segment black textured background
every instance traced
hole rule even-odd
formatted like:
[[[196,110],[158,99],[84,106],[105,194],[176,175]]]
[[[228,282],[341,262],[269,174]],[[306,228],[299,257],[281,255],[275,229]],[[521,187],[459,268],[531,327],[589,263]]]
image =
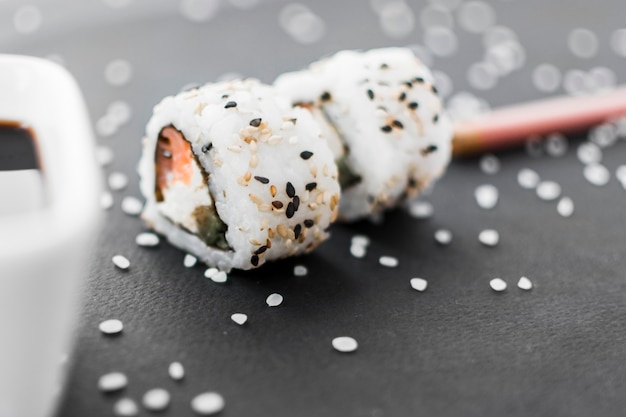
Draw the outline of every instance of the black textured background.
[[[154,103],[188,83],[209,81],[231,70],[270,81],[282,71],[296,69],[321,56],[346,48],[368,48],[420,42],[422,36],[419,24],[408,38],[393,41],[382,33],[367,0],[307,2],[326,21],[326,36],[318,43],[304,47],[289,39],[278,25],[278,14],[285,1],[271,1],[246,12],[226,7],[213,20],[199,25],[187,22],[174,11],[131,12],[109,10],[97,1],[80,2],[80,10],[96,10],[82,20],[78,14],[66,25],[55,21],[43,26],[45,34],[7,38],[0,43],[1,51],[39,55],[60,54],[82,87],[94,121],[112,100],[127,100],[135,110],[132,121],[111,138],[99,140],[115,150],[116,159],[106,172],[120,170],[132,177],[128,189],[114,193],[115,207],[108,212],[86,283],[78,342],[72,358],[69,383],[58,417],[111,416],[114,400],[126,395],[139,401],[146,390],[161,386],[172,393],[172,403],[163,416],[192,416],[189,400],[207,390],[221,392],[227,404],[222,416],[597,416],[621,416],[626,412],[626,192],[614,178],[603,188],[586,183],[574,150],[582,138],[572,138],[567,156],[531,158],[522,150],[500,154],[502,169],[496,177],[483,174],[474,159],[455,161],[428,199],[436,208],[433,218],[417,221],[401,209],[388,214],[382,224],[333,225],[331,239],[312,255],[267,265],[256,271],[230,273],[228,284],[218,285],[203,277],[203,267],[187,269],[182,266],[183,253],[163,242],[156,249],[137,248],[133,238],[145,228],[138,219],[123,214],[118,206],[124,195],[139,196],[135,166],[140,151],[139,140]],[[538,63],[551,62],[563,70],[603,65],[614,69],[623,83],[625,61],[611,52],[608,39],[613,30],[624,26],[625,5],[622,0],[592,2],[581,0],[492,1],[500,23],[516,30],[528,56],[526,66],[500,82],[494,90],[481,94],[494,106],[542,97],[532,86],[531,71]],[[525,166],[536,170],[543,178],[558,181],[577,206],[572,219],[558,216],[555,203],[547,203],[516,184],[517,171]],[[464,71],[483,56],[480,37],[457,28],[461,49],[454,57],[435,60],[435,67],[451,75],[456,91],[468,89]],[[566,48],[567,33],[579,25],[596,31],[601,45],[597,56],[589,61],[576,58]],[[134,70],[132,82],[123,88],[108,87],[103,77],[104,65],[116,57],[130,60]],[[129,387],[121,394],[103,395],[95,387],[99,375],[118,370],[129,375]],[[476,185],[491,183],[500,189],[500,204],[491,212],[478,208],[472,195]],[[373,239],[365,260],[349,256],[350,238],[358,232]],[[626,141],[622,140],[604,153],[603,163],[612,171],[626,160]],[[331,339],[345,334],[355,337],[360,347],[354,354],[341,354],[331,349]],[[118,317],[126,326],[119,337],[105,337],[98,332],[99,321]],[[495,248],[482,247],[476,236],[485,227],[500,231],[501,243]],[[173,361],[181,361],[188,373],[182,383],[169,380],[166,367]],[[433,232],[446,227],[454,234],[452,245],[443,248],[433,241]],[[128,272],[113,267],[111,257],[120,252],[132,261]],[[503,277],[510,286],[505,293],[493,293],[488,284],[493,277]],[[423,294],[410,289],[409,278],[424,277],[430,284]],[[380,255],[397,256],[400,265],[393,270],[377,264]],[[286,297],[279,308],[267,308],[265,298],[274,291]],[[530,293],[519,290],[515,283],[524,274],[536,284]],[[248,313],[249,321],[240,328],[229,319],[232,312]],[[70,12],[79,2],[57,0],[54,4]],[[308,276],[293,277],[294,265],[307,265]],[[150,9],[150,2],[138,0],[131,10]],[[427,2],[410,2],[411,7],[418,12]],[[10,15],[1,15],[0,23],[10,22]]]

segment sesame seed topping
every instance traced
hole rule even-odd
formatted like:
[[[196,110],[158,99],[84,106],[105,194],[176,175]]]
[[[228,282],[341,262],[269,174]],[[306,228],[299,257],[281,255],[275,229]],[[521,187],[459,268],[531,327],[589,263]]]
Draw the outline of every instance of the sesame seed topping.
[[[214,144],[210,143],[207,145],[202,146],[201,150],[204,154],[205,153],[211,150]]]
[[[321,94],[320,99],[323,101],[330,101],[332,97],[331,98],[331,94],[327,91],[326,91]]]
[[[231,320],[237,324],[239,325],[243,325],[247,320],[247,315],[242,313],[235,313],[231,315]]]
[[[130,261],[125,257],[121,255],[117,255],[113,256],[112,261],[117,268],[124,270],[128,269],[130,265]]]
[[[267,297],[266,302],[269,307],[275,307],[280,305],[283,301],[283,296],[277,293],[272,293],[274,294],[271,294]]]
[[[437,88],[433,85],[431,85],[431,89],[434,94],[438,94],[438,92]]]
[[[402,129],[404,128],[404,125],[398,120],[393,120],[392,125],[397,128]]]
[[[197,258],[194,256],[190,254],[186,254],[183,261],[183,265],[187,268],[191,268],[195,266],[197,262]]]
[[[408,88],[412,88],[413,86],[413,85],[410,81],[406,81],[402,83],[405,84]]]
[[[269,183],[269,179],[265,177],[259,176],[254,176],[254,180],[255,179],[263,184],[267,184]]]
[[[191,403],[191,407],[194,412],[200,415],[211,415],[216,414],[220,412],[224,409],[225,403],[223,397],[219,393],[213,392],[207,392],[198,395],[192,399]]]
[[[101,376],[98,380],[98,389],[103,392],[112,392],[121,390],[125,388],[128,384],[128,379],[126,375],[120,372],[112,372]]]
[[[295,212],[296,211],[299,209],[300,203],[300,199],[297,195],[293,197],[293,203]]]
[[[160,411],[165,409],[169,406],[170,400],[170,395],[168,391],[164,389],[160,388],[156,388],[148,391],[144,394],[142,401],[144,407],[149,410],[154,411]]]
[[[380,265],[391,268],[397,267],[399,263],[398,259],[394,257],[390,256],[380,256],[379,261]]]
[[[494,186],[489,184],[485,184],[476,188],[474,194],[477,203],[479,207],[487,210],[492,209],[497,205],[499,196],[498,189]]]
[[[250,260],[251,264],[254,266],[258,266],[259,262],[259,256],[257,255],[253,255]]]
[[[334,349],[340,352],[345,353],[354,352],[358,347],[358,343],[354,338],[346,336],[341,337],[337,337],[332,340],[332,345]]]
[[[428,145],[425,149],[424,147],[420,152],[423,156],[425,156],[438,150],[438,146],[436,145],[430,144],[432,145]]]
[[[317,183],[316,182],[312,182],[305,185],[305,189],[308,191],[312,191],[313,190],[317,187]]]
[[[168,369],[168,373],[170,377],[174,380],[181,380],[184,378],[185,372],[183,365],[179,362],[173,362],[169,365]]]
[[[497,292],[501,292],[507,289],[507,283],[500,278],[495,278],[491,280],[489,284],[492,289]]]
[[[433,117],[433,123],[437,123],[439,120],[439,114],[435,114]]]
[[[294,215],[296,210],[293,202],[290,202],[288,205],[285,213],[287,218],[292,218]]]
[[[99,330],[104,334],[108,335],[112,335],[119,334],[123,329],[123,324],[120,320],[114,319],[110,319],[104,321],[99,324]]]
[[[297,277],[306,276],[308,273],[308,269],[303,265],[296,265],[294,268],[294,276],[299,276]]]
[[[572,216],[572,215],[574,211],[574,204],[571,198],[567,197],[562,197],[559,201],[557,205],[557,212],[563,217],[567,217],[565,218]]]
[[[281,201],[276,200],[271,202],[272,206],[277,209],[282,209],[284,205],[283,204]]]
[[[275,197],[277,193],[277,189],[275,185],[271,185],[270,188],[270,192],[273,198],[274,197]]]
[[[524,276],[522,276],[519,280],[517,285],[519,289],[525,290],[527,291],[532,289],[533,288],[533,284],[531,280]]]
[[[413,110],[417,109],[419,106],[420,105],[416,102],[412,102],[408,103],[407,107]]]
[[[441,245],[445,246],[450,244],[452,240],[452,234],[450,230],[444,229],[440,229],[435,232],[434,237],[436,242]]]
[[[254,253],[255,255],[259,255],[265,252],[268,248],[268,247],[264,245],[257,249]]]
[[[478,238],[480,242],[481,243],[486,246],[492,247],[496,246],[499,242],[499,234],[496,230],[490,229],[486,229],[482,231],[479,234]]]
[[[304,151],[300,153],[300,157],[305,160],[307,160],[313,156],[313,152],[308,151]]]
[[[314,220],[310,219],[305,219],[303,223],[306,228],[310,228],[314,226],[315,223]]]
[[[383,63],[380,65],[380,69],[388,69],[389,67],[389,65],[385,63]]]
[[[298,239],[302,230],[302,226],[299,224],[297,224],[294,228],[294,235],[295,239]]]
[[[424,83],[424,78],[420,77],[415,77],[413,80],[418,83]]]
[[[381,127],[381,130],[386,133],[390,133],[392,131],[392,127],[388,125],[386,125]]]
[[[260,118],[254,118],[256,119],[252,119],[249,123],[249,125],[255,127],[259,127],[261,123],[262,119]]]
[[[417,291],[423,292],[427,287],[427,283],[428,284],[426,280],[421,278],[411,278],[410,283],[411,287]]]
[[[233,108],[237,106],[237,103],[233,101],[230,101],[225,104],[224,108],[228,109],[229,108]]]
[[[399,101],[404,101],[406,98],[406,93],[404,92],[402,92],[399,97],[399,99],[398,97]]]
[[[291,198],[295,196],[295,189],[292,183],[291,182],[287,182],[286,187],[286,191],[287,195]]]
[[[139,408],[137,404],[133,399],[124,397],[116,401],[113,407],[113,415],[121,417],[131,417],[139,415]]]
[[[368,89],[367,92],[368,98],[369,96],[370,100],[373,100],[374,98],[374,92],[370,89]]]

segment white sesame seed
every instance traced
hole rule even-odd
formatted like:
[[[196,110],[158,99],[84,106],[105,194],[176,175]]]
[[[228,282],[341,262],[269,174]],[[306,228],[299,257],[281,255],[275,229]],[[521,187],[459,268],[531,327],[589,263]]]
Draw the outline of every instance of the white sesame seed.
[[[113,86],[122,86],[128,83],[131,79],[133,70],[131,64],[127,61],[123,59],[115,59],[107,64],[105,68],[105,78],[108,83]]]
[[[478,206],[482,208],[487,210],[492,209],[497,205],[499,196],[498,189],[492,185],[486,184],[480,186],[475,189],[474,195]]]
[[[194,256],[190,254],[186,254],[183,261],[183,265],[187,268],[191,268],[195,266],[197,262],[197,258]]]
[[[283,301],[283,296],[277,293],[272,293],[274,294],[271,294],[267,297],[266,302],[269,307],[275,307],[280,305]]]
[[[112,261],[117,268],[124,270],[128,269],[130,265],[130,261],[125,257],[121,255],[116,255],[112,257]]]
[[[104,191],[100,197],[100,205],[103,210],[109,210],[114,205],[114,201],[113,197],[111,193],[107,191]]]
[[[183,365],[179,362],[173,362],[169,365],[168,369],[168,373],[171,379],[178,381],[183,379],[185,375],[185,371]]]
[[[534,86],[541,92],[553,92],[557,90],[561,84],[562,76],[560,70],[552,64],[540,64],[534,70],[532,76]]]
[[[602,151],[599,146],[594,143],[589,142],[585,142],[578,146],[577,152],[577,156],[580,162],[584,164],[588,164],[597,163],[601,162],[602,158]]]
[[[567,197],[562,197],[559,201],[557,205],[557,213],[563,217],[569,217],[573,214],[574,210],[574,204],[571,198]]]
[[[397,258],[390,256],[380,256],[379,261],[380,265],[391,268],[396,268],[399,264],[399,262]]]
[[[422,278],[411,278],[410,283],[411,287],[416,290],[421,292],[425,290],[426,289],[428,284],[426,280]]]
[[[365,257],[367,253],[367,249],[365,246],[352,244],[350,248],[350,252],[353,257],[360,259]]]
[[[533,288],[532,280],[531,282],[527,277],[523,276],[519,279],[517,286],[519,286],[517,287],[523,290],[529,290]]]
[[[96,148],[96,160],[100,166],[104,167],[110,164],[114,160],[114,155],[113,151],[110,147],[102,145],[98,145]]]
[[[567,139],[564,135],[557,133],[553,133],[548,136],[545,141],[545,149],[547,154],[553,157],[559,157],[565,155],[568,149],[568,144]]]
[[[143,202],[137,198],[133,196],[127,196],[122,199],[121,206],[122,211],[126,214],[130,216],[138,216],[142,212],[143,208]]]
[[[18,8],[13,15],[13,23],[16,31],[22,34],[29,34],[38,30],[44,20],[40,9],[33,5],[25,5]]]
[[[536,191],[539,198],[546,201],[551,201],[557,199],[561,194],[561,188],[559,184],[553,181],[543,181],[538,184]]]
[[[598,39],[594,32],[584,28],[576,28],[570,32],[567,43],[570,50],[574,55],[580,58],[591,58],[597,53],[598,47]]]
[[[308,269],[303,265],[296,265],[293,272],[294,274],[294,276],[299,276],[297,277],[306,276],[308,273]]]
[[[128,184],[128,177],[124,174],[120,172],[112,172],[108,178],[108,184],[111,189],[112,190],[116,191],[124,189]]]
[[[461,5],[457,11],[457,21],[462,28],[469,32],[476,33],[480,33],[484,32],[493,26],[496,20],[496,15],[492,6],[482,1],[468,1]]]
[[[584,167],[584,176],[587,181],[594,185],[599,186],[604,186],[609,182],[610,178],[610,173],[608,169],[604,166],[600,164],[589,164]]]
[[[481,243],[486,246],[493,247],[499,244],[499,234],[496,230],[492,229],[485,229],[480,232],[478,238]]]
[[[517,179],[518,183],[522,188],[529,189],[533,189],[537,186],[540,181],[540,177],[534,170],[527,168],[523,168],[518,172]]]
[[[160,388],[155,388],[150,390],[145,393],[142,399],[143,406],[148,410],[153,411],[160,411],[165,409],[169,406],[170,400],[170,395],[168,391],[164,389]]]
[[[226,272],[224,271],[217,271],[217,272],[211,275],[210,278],[213,282],[218,283],[223,283],[227,282],[228,276]]]
[[[204,275],[205,277],[210,279],[220,271],[216,268],[212,267],[205,269]]]
[[[191,407],[194,412],[201,415],[210,415],[218,413],[222,411],[225,406],[225,402],[223,398],[219,393],[215,392],[207,392],[198,395],[192,399],[191,403]]]
[[[136,245],[144,247],[152,247],[157,246],[160,242],[158,235],[150,232],[144,232],[137,235],[135,239]]]
[[[438,229],[434,234],[434,238],[437,243],[441,245],[448,245],[451,243],[452,239],[452,234],[450,230],[444,229]]]
[[[128,383],[128,380],[126,375],[120,372],[112,372],[101,376],[98,381],[98,389],[103,392],[112,392],[121,390],[127,387]]]
[[[133,417],[139,415],[139,408],[137,404],[133,399],[129,398],[121,398],[115,402],[113,408],[113,412],[115,416],[120,417]]]
[[[488,175],[493,175],[497,174],[500,170],[500,161],[498,157],[492,154],[487,154],[480,158],[479,166],[482,172]]]
[[[493,278],[495,279],[490,280],[489,284],[492,289],[497,292],[501,292],[507,289],[507,283],[500,278]]]
[[[332,340],[332,345],[334,349],[340,352],[346,353],[355,351],[358,347],[358,343],[354,338],[347,336],[337,337]]]
[[[237,324],[239,325],[243,325],[246,322],[248,318],[246,314],[240,313],[235,313],[231,315],[231,320]]]
[[[434,208],[432,204],[425,201],[421,201],[417,200],[419,201],[414,201],[410,203],[409,208],[409,214],[414,218],[419,219],[423,219],[430,218],[434,212]]]
[[[123,328],[123,324],[120,320],[114,319],[110,319],[104,321],[99,324],[99,329],[103,334],[112,335],[118,334],[122,332]]]

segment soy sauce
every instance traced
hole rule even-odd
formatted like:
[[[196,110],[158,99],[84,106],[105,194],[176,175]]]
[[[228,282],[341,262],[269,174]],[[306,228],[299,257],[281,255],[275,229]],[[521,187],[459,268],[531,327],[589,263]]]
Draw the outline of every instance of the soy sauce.
[[[6,122],[0,121],[0,171],[8,171],[34,169],[40,169],[36,152],[34,132],[29,128],[23,126],[16,122]]]

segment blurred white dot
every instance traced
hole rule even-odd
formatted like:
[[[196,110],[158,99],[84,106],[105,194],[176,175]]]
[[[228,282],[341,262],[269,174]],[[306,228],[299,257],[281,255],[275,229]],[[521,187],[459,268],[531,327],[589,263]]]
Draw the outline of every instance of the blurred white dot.
[[[452,15],[447,8],[434,4],[425,7],[420,13],[420,23],[422,28],[425,28],[439,26],[450,28],[453,28],[454,20]]]
[[[594,67],[589,72],[589,76],[592,87],[594,92],[600,92],[612,90],[616,86],[617,82],[617,77],[615,73],[612,69],[604,67]]]
[[[590,90],[591,84],[589,76],[585,72],[580,70],[575,69],[573,70],[568,70],[565,74],[563,81],[563,87],[566,92],[571,95],[582,95],[588,93]]]
[[[413,44],[407,46],[426,67],[432,67],[434,60],[432,55],[430,51],[425,47],[421,45],[417,44]]]
[[[522,168],[518,173],[517,177],[518,183],[522,188],[529,189],[534,189],[538,185],[540,181],[540,177],[534,170],[527,168]]]
[[[103,210],[107,210],[113,207],[114,201],[113,197],[111,193],[107,191],[104,191],[100,197],[100,205]]]
[[[496,15],[494,9],[488,4],[482,1],[470,1],[461,5],[457,11],[457,17],[459,25],[466,30],[473,33],[482,33],[494,25],[496,20]]]
[[[566,218],[572,216],[572,215],[574,211],[574,204],[571,198],[567,197],[562,197],[559,201],[557,205],[557,211],[559,215]]]
[[[139,415],[139,408],[137,404],[133,399],[129,398],[121,398],[116,401],[113,407],[113,415],[120,417],[133,417]]]
[[[108,178],[108,184],[111,189],[116,191],[124,189],[128,184],[128,177],[124,174],[120,172],[112,172]]]
[[[495,66],[486,62],[478,62],[480,63],[475,63],[470,66],[467,72],[467,78],[470,85],[475,88],[481,90],[487,90],[493,88],[496,84],[498,80],[498,73]]]
[[[217,14],[219,7],[220,0],[181,0],[180,7],[180,14],[187,19],[194,22],[202,22],[207,21],[214,17]]]
[[[340,352],[344,352],[346,353],[355,351],[358,347],[357,341],[351,337],[346,336],[342,337],[337,337],[332,340],[332,344],[333,348]]]
[[[568,146],[567,138],[563,135],[558,133],[553,133],[548,136],[545,141],[545,149],[547,154],[554,157],[558,157],[562,156],[567,152]]]
[[[626,165],[620,165],[616,170],[615,177],[624,185],[626,182]]]
[[[103,3],[107,6],[113,8],[121,8],[125,7],[129,5],[134,1],[132,0],[103,0]]]
[[[159,236],[153,233],[149,232],[144,232],[138,234],[135,238],[135,242],[138,246],[145,247],[153,247],[157,246],[160,242]]]
[[[173,362],[169,365],[168,369],[168,373],[170,377],[174,380],[179,381],[183,379],[185,375],[185,370],[183,365],[179,362]]]
[[[562,76],[560,70],[556,66],[549,64],[540,64],[533,70],[532,78],[534,86],[541,92],[553,92],[557,90],[561,83]]]
[[[453,95],[448,101],[447,109],[450,117],[455,121],[460,121],[467,120],[484,113],[489,110],[489,106],[487,102],[468,92],[461,91]]]
[[[186,254],[184,258],[183,263],[186,268],[191,268],[195,266],[197,262],[197,258],[194,256],[190,254]]]
[[[609,147],[613,145],[617,142],[618,138],[618,132],[617,127],[613,124],[608,123],[604,123],[591,129],[589,133],[589,140],[601,148],[605,148]]]
[[[483,35],[483,44],[486,50],[490,48],[509,41],[515,42],[519,41],[517,35],[512,29],[504,26],[495,26],[488,29]]]
[[[127,61],[123,59],[115,59],[107,64],[105,68],[105,78],[108,83],[113,86],[122,86],[126,84],[131,80],[132,74],[132,68],[131,64]]]
[[[324,21],[307,7],[301,4],[295,3],[284,6],[279,15],[279,22],[284,31],[294,40],[299,43],[306,44],[311,44],[317,42],[324,36],[326,29]]]
[[[397,39],[406,37],[413,31],[415,24],[415,19],[413,11],[405,2],[396,2],[394,3],[389,3],[382,8],[379,14],[379,21],[382,31],[389,37]]]
[[[170,395],[168,391],[164,389],[160,388],[155,388],[150,390],[145,393],[142,399],[143,406],[148,410],[153,411],[160,411],[165,409],[169,406],[170,402]]]
[[[191,402],[191,407],[194,412],[200,415],[211,415],[220,413],[224,409],[225,405],[225,401],[221,394],[214,392],[205,392],[194,397]]]
[[[275,307],[280,305],[284,301],[283,296],[277,293],[272,293],[274,294],[271,294],[267,297],[266,302],[269,307]]]
[[[445,98],[449,96],[453,91],[453,83],[451,79],[447,74],[443,72],[435,69],[432,73],[434,81],[434,84],[436,87],[441,98]]]
[[[586,165],[584,169],[584,176],[587,181],[594,185],[598,186],[602,186],[606,185],[609,181],[611,176],[609,170],[604,166],[600,164],[595,163]]]
[[[497,230],[491,229],[485,229],[480,232],[478,238],[480,243],[486,246],[493,247],[497,246],[499,242],[499,234]]]
[[[613,50],[617,55],[621,56],[626,57],[626,28],[623,28],[615,30],[611,36],[610,44]]]
[[[452,240],[452,234],[450,230],[444,229],[440,229],[436,231],[435,230],[434,237],[435,241],[439,244],[445,246],[450,244]]]
[[[577,156],[580,162],[586,165],[588,164],[599,163],[602,159],[602,151],[599,146],[594,143],[589,142],[585,142],[578,146],[577,152]]]
[[[250,9],[256,6],[260,3],[260,0],[229,0],[230,4],[240,9],[245,10]]]
[[[594,32],[588,29],[582,28],[576,28],[570,32],[567,43],[570,50],[574,55],[580,58],[590,58],[597,54],[598,46],[598,39]]]
[[[120,100],[112,102],[107,109],[107,116],[111,118],[114,122],[120,125],[127,123],[131,119],[132,113],[132,109],[128,103]]]
[[[429,0],[431,4],[439,6],[451,11],[458,7],[459,5],[463,0]]]
[[[487,154],[482,156],[479,162],[479,165],[482,172],[488,175],[493,175],[497,174],[500,170],[500,161],[498,157],[492,154]]]
[[[434,212],[434,208],[431,203],[423,201],[417,200],[410,203],[409,208],[409,214],[414,218],[420,219],[424,219],[428,218],[432,216]]]
[[[426,46],[434,55],[441,56],[450,56],[456,53],[458,48],[458,42],[457,37],[453,31],[447,28],[441,27],[431,27],[426,30],[424,37],[424,42]]]
[[[114,157],[113,150],[109,147],[102,145],[98,145],[96,148],[96,160],[100,166],[104,167],[108,165],[113,161]]]
[[[110,115],[105,115],[97,120],[95,126],[95,130],[97,134],[101,137],[107,137],[111,136],[117,132],[118,128],[118,124],[115,119],[109,116]]]
[[[490,281],[490,286],[494,291],[499,292],[505,291],[507,287],[507,283],[503,280],[500,278],[495,278],[491,280]]]
[[[142,212],[143,208],[143,202],[137,198],[133,196],[127,196],[123,198],[121,204],[121,208],[124,213],[130,216],[138,216]]]
[[[561,186],[557,183],[553,181],[542,181],[537,185],[536,192],[539,198],[546,201],[556,200],[561,194]]]
[[[22,34],[29,34],[34,32],[39,29],[43,21],[43,17],[39,8],[33,5],[25,5],[18,8],[13,15],[13,21],[16,31]]]
[[[372,9],[375,13],[380,14],[384,8],[393,3],[403,3],[406,1],[404,0],[370,0],[370,5]]]
[[[498,189],[494,186],[489,184],[484,184],[476,188],[474,194],[478,206],[484,209],[488,210],[493,209],[497,205],[499,197]]]
[[[536,136],[532,136],[526,140],[525,145],[526,152],[530,157],[537,158],[543,156],[543,144],[542,139]]]
[[[485,57],[485,61],[490,63],[496,68],[499,75],[506,75],[515,70],[523,67],[526,60],[526,53],[523,47],[517,41],[504,41],[486,50]]]

